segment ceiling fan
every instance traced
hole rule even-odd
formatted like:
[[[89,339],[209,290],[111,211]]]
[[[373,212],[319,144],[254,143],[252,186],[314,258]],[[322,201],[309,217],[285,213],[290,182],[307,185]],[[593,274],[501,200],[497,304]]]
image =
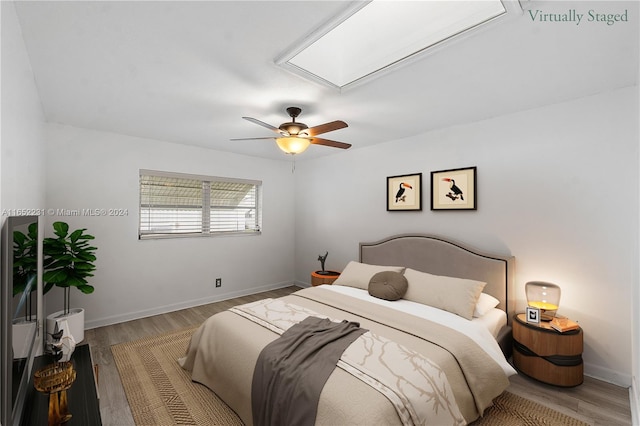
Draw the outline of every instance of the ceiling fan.
[[[245,140],[275,139],[278,145],[285,153],[292,154],[298,154],[304,151],[312,144],[322,145],[327,146],[344,149],[350,148],[351,144],[331,140],[318,137],[316,136],[328,132],[348,127],[346,122],[338,120],[312,127],[300,122],[296,122],[296,119],[301,112],[301,108],[295,107],[289,107],[285,109],[291,118],[291,122],[286,122],[277,127],[271,125],[254,118],[248,117],[241,117],[244,119],[278,133],[280,136],[249,138],[241,138],[231,139],[232,141]]]

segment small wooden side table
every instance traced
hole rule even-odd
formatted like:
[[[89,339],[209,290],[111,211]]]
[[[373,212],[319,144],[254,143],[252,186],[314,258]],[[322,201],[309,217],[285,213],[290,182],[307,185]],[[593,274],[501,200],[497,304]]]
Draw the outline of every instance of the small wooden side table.
[[[528,376],[545,383],[558,386],[569,387],[580,385],[583,381],[583,362],[582,358],[583,346],[583,332],[581,328],[563,333],[558,332],[551,327],[547,321],[536,324],[527,323],[525,314],[517,314],[513,323],[513,361],[516,369]]]
[[[325,271],[325,274],[320,273],[323,271],[316,271],[311,273],[311,280],[312,286],[316,286],[324,284],[328,284],[331,285],[340,275],[340,273],[335,271]]]

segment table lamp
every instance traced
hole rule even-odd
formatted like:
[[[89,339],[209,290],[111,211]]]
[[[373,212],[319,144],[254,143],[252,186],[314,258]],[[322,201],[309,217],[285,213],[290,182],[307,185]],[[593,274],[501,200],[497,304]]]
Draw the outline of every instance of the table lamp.
[[[525,287],[528,306],[535,308],[540,309],[540,318],[544,321],[550,321],[555,317],[559,304],[561,294],[561,290],[558,285],[546,282],[538,281],[532,281],[526,283]]]

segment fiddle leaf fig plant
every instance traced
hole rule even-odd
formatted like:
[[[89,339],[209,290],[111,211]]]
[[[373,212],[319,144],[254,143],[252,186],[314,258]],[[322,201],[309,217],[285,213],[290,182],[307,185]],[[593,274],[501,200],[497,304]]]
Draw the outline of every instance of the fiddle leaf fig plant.
[[[27,235],[19,231],[13,231],[13,296],[24,293],[26,289],[29,293],[36,289],[34,283],[37,271],[37,223],[31,223],[28,227]]]
[[[38,231],[37,227],[37,223],[32,223],[28,226],[27,235],[20,231],[13,231],[13,296],[20,296],[17,311],[21,311],[21,306],[26,306],[25,315],[26,320],[31,321],[33,313],[31,300],[33,291],[37,290],[37,235]]]
[[[43,263],[44,271],[43,280],[45,284],[43,292],[46,294],[54,286],[64,288],[64,313],[69,314],[69,303],[70,289],[74,287],[86,294],[93,293],[94,287],[88,283],[88,278],[94,276],[93,272],[96,268],[94,263],[96,259],[95,252],[97,248],[90,245],[89,241],[96,237],[85,233],[86,229],[79,229],[69,233],[69,225],[64,222],[54,222],[53,226],[55,237],[45,238],[43,242],[44,259]]]

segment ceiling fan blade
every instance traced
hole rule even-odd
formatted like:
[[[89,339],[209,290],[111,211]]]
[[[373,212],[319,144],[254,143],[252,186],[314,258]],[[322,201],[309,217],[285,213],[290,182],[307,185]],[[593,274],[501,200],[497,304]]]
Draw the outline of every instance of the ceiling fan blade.
[[[277,138],[277,137],[273,136],[275,137],[261,137],[243,138],[235,138],[229,139],[232,141],[254,140],[264,140],[269,139],[273,140]]]
[[[321,145],[333,147],[337,148],[346,149],[350,148],[353,145],[346,143],[341,142],[315,137],[311,139],[311,143]]]
[[[251,122],[254,123],[271,130],[277,133],[282,134],[285,136],[289,136],[287,132],[283,132],[278,128],[269,124],[254,118],[250,117],[242,117],[242,118]]]
[[[302,133],[305,133],[310,136],[314,136],[328,132],[348,127],[346,122],[339,120],[335,120],[337,121],[330,122],[316,126],[310,128],[303,131]]]

